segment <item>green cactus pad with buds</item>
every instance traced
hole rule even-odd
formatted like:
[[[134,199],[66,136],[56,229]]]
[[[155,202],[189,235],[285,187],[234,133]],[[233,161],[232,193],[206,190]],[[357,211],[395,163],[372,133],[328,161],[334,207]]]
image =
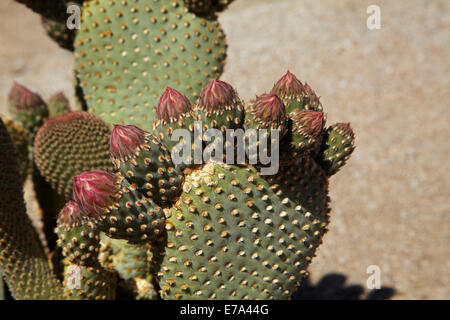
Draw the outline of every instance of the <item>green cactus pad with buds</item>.
[[[294,110],[290,115],[293,124],[291,129],[292,135],[292,139],[290,143],[291,147],[296,150],[298,155],[304,154],[304,153],[313,149],[319,145],[322,132],[324,125],[324,116],[322,112],[319,112],[307,110]]]
[[[338,123],[329,127],[326,131],[320,157],[318,160],[326,172],[330,176],[338,172],[340,168],[344,165],[354,150],[354,133],[349,123]]]
[[[15,115],[16,120],[21,124],[26,133],[28,141],[31,144],[37,132],[49,115],[48,109],[46,104],[38,94],[31,91],[22,85],[15,82],[8,95],[8,101],[11,113]]]
[[[197,103],[194,109],[197,113],[201,115],[201,119],[204,129],[214,128],[219,129],[225,132],[228,129],[235,129],[240,128],[244,119],[244,106],[236,92],[228,83],[216,79],[211,81],[208,85],[203,88]]]
[[[199,17],[187,11],[182,0],[165,1],[159,0],[150,2],[144,1],[114,1],[101,0],[86,2],[83,9],[83,24],[77,35],[75,43],[76,70],[90,110],[108,123],[135,124],[146,130],[150,130],[150,125],[154,118],[154,109],[161,91],[168,86],[176,87],[190,98],[197,97],[207,81],[221,74],[226,54],[225,36],[215,16]]]
[[[149,133],[133,125],[116,125],[112,131],[110,142],[110,153],[116,168],[132,183],[137,184],[138,190],[148,197],[153,199],[157,203],[167,202],[178,195],[183,178],[182,173],[173,164],[166,146],[160,143],[155,136],[150,135]]]
[[[131,243],[144,243],[156,240],[160,235],[162,231],[164,222],[164,216],[162,208],[155,204],[151,199],[147,198],[137,190],[136,185],[130,184],[125,178],[101,171],[97,170],[93,170],[79,175],[74,178],[74,199],[77,201],[81,208],[92,220],[97,222],[100,231],[104,231],[108,237],[128,240]]]
[[[100,246],[100,238],[98,228],[91,222],[86,220],[84,215],[77,203],[69,200],[59,214],[57,221],[57,227],[55,231],[58,235],[58,245],[62,247],[62,252],[69,262],[82,266],[92,266],[98,261],[97,257]]]
[[[93,115],[83,111],[76,111],[49,119],[39,131],[36,137],[34,145],[34,151],[36,164],[43,177],[46,179],[59,194],[63,195],[69,200],[72,196],[72,185],[74,176],[85,171],[95,169],[108,170],[112,171],[113,167],[109,157],[109,138],[110,132],[108,126],[102,121]]]
[[[17,160],[17,155],[11,140],[2,121],[0,119],[0,148],[3,154],[0,158],[0,271],[14,299],[59,299],[62,295],[62,287],[50,268],[47,258],[38,236],[27,215],[23,198],[22,183],[17,183],[20,179]]]
[[[283,100],[286,106],[287,112],[290,113],[295,110],[309,110],[321,112],[324,110],[319,100],[319,98],[306,82],[304,86],[301,82],[296,76],[289,71],[285,75],[277,81],[272,89],[271,93],[275,94]]]
[[[321,239],[323,226],[316,222],[316,213],[308,212],[302,205],[281,191],[280,185],[272,185],[262,178],[253,167],[223,166],[211,163],[189,176],[183,186],[184,192],[172,211],[167,223],[168,235],[166,251],[159,274],[163,298],[202,299],[285,299],[290,297],[308,266]]]
[[[200,117],[193,112],[192,105],[188,98],[176,90],[169,87],[165,91],[160,98],[156,110],[156,120],[151,124],[155,134],[164,145],[166,145],[171,154],[179,152],[187,146],[191,153],[186,155],[186,161],[191,163],[194,159],[194,151],[197,146],[202,146],[202,138],[200,134],[195,138],[194,133],[195,121],[199,121]],[[189,130],[189,137],[190,141],[185,141],[183,137],[176,137],[174,134],[177,129],[185,129]],[[182,170],[187,167],[186,163],[176,163],[176,166]]]

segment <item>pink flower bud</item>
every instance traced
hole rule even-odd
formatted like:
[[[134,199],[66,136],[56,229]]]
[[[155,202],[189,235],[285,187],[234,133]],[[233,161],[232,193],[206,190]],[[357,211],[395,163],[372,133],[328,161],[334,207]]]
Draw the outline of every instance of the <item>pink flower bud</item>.
[[[191,104],[188,98],[172,88],[168,87],[161,97],[159,101],[156,109],[156,113],[157,119],[167,122],[171,122],[173,119],[177,119],[184,114],[192,110]]]
[[[298,97],[304,95],[304,89],[302,84],[298,78],[293,74],[289,70],[285,75],[277,81],[273,88],[271,92],[283,98],[296,96]]]
[[[30,111],[38,107],[45,105],[45,103],[42,99],[38,94],[34,93],[22,85],[16,82],[15,81],[9,93],[8,97],[8,101],[11,106],[16,110],[21,111]]]
[[[107,211],[109,207],[115,203],[118,196],[119,189],[116,183],[116,179],[115,175],[104,171],[96,170],[85,172],[74,177],[73,194],[75,201],[79,204],[80,208],[93,218],[102,218]]]
[[[300,133],[304,134],[310,137],[316,138],[319,137],[323,129],[324,123],[324,114],[321,112],[312,111],[308,110],[301,110],[303,111],[294,112],[291,117],[297,127],[300,128]]]
[[[60,212],[57,218],[57,222],[59,226],[64,226],[67,230],[73,227],[80,226],[83,222],[83,221],[86,217],[83,213],[79,206],[76,202],[71,200],[71,201],[67,202],[63,208]]]
[[[235,91],[232,86],[225,82],[215,79],[210,82],[207,86],[203,88],[198,102],[198,106],[205,112],[209,113],[216,112],[220,112],[224,110],[228,107],[231,107],[238,97]]]
[[[277,124],[278,125],[283,123],[287,119],[286,113],[286,109],[284,104],[278,96],[274,94],[263,94],[259,96],[258,95],[252,107],[252,111],[254,112],[256,118],[265,123]]]
[[[110,138],[110,154],[112,158],[116,160],[120,160],[124,161],[135,155],[140,145],[145,144],[147,132],[138,127],[134,125],[114,125]]]

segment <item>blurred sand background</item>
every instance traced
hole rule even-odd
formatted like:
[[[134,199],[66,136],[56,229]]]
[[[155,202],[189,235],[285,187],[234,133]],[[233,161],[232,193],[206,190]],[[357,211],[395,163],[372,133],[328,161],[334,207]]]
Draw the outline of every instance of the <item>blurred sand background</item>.
[[[310,84],[320,96],[328,116],[328,124],[339,121],[350,121],[356,133],[356,150],[346,167],[331,179],[332,217],[328,232],[310,268],[311,275],[299,292],[298,298],[342,298],[450,299],[450,142],[449,118],[450,104],[450,1],[314,0],[238,0],[219,18],[228,36],[229,55],[223,79],[234,85],[245,100],[270,89],[273,83],[288,69]],[[46,36],[40,24],[39,17],[24,7],[7,0],[0,3],[0,113],[6,113],[6,98],[13,81],[17,80],[46,97],[58,90],[62,90],[72,98],[72,54],[58,47]],[[383,290],[370,293],[366,286],[368,275],[365,270],[372,264],[380,267]],[[368,30],[366,7],[375,3],[381,7],[381,30]]]

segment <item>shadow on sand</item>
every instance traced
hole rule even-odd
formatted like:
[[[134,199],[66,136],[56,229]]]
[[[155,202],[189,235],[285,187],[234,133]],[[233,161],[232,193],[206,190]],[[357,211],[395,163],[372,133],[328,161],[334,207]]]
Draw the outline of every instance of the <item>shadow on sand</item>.
[[[366,294],[363,286],[355,284],[347,285],[346,282],[347,279],[345,275],[336,273],[331,273],[324,276],[316,285],[312,285],[308,277],[302,280],[298,289],[292,296],[292,300],[386,300],[391,298],[395,294],[395,289],[388,287],[383,287],[379,289],[375,289]]]

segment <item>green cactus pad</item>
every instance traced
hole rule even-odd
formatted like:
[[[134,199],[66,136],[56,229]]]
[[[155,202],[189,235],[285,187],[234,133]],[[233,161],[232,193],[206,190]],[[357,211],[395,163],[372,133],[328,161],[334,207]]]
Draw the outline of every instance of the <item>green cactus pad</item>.
[[[99,169],[112,171],[113,169],[109,156],[109,138],[110,132],[108,126],[102,121],[93,115],[83,111],[76,111],[49,119],[39,131],[36,137],[34,145],[34,152],[36,164],[41,174],[52,186],[59,194],[63,195],[69,200],[72,196],[72,189],[73,177],[82,172],[94,169]]]
[[[60,91],[50,97],[47,103],[49,111],[49,116],[52,117],[65,114],[69,112],[70,112],[70,105],[69,101],[62,91]]]
[[[167,246],[159,274],[162,297],[170,299],[288,299],[295,289],[314,255],[315,250],[320,243],[323,227],[315,216],[317,213],[307,211],[302,204],[290,198],[288,194],[283,193],[279,185],[269,183],[259,175],[253,167],[223,166],[211,163],[186,178],[183,194],[175,206],[166,224],[168,235]]]
[[[76,202],[72,201],[69,201],[60,212],[57,221],[57,227],[55,231],[58,235],[58,244],[62,249],[62,253],[71,263],[84,266],[91,266],[99,262],[97,257],[100,247],[100,238],[98,229],[91,221],[87,221],[84,215]]]
[[[15,82],[8,95],[8,101],[11,113],[15,116],[16,120],[21,124],[26,133],[29,142],[31,145],[37,132],[49,115],[47,106],[40,96],[40,95],[31,91],[25,87]]]
[[[31,162],[29,152],[29,144],[27,139],[26,134],[19,122],[2,117],[3,122],[10,136],[13,143],[18,156],[19,164],[19,172],[23,182],[25,182],[26,178],[31,171]]]
[[[42,17],[42,24],[45,30],[50,37],[61,47],[70,51],[73,51],[74,49],[75,30],[68,29],[66,25],[66,21],[62,22],[58,22],[51,20]]]
[[[181,0],[166,1],[160,0],[150,1],[116,1],[101,0],[85,2],[83,10],[83,21],[75,42],[76,71],[90,111],[109,123],[134,124],[146,130],[150,130],[150,124],[154,120],[155,108],[160,94],[168,85],[177,88],[190,98],[196,98],[200,93],[201,89],[210,79],[218,77],[222,73],[226,52],[225,36],[215,16],[207,17],[199,17],[187,11]]]
[[[120,188],[119,195],[115,203],[107,211],[104,218],[97,222],[99,229],[111,238],[128,240],[131,243],[145,243],[150,241],[154,241],[161,235],[164,223],[164,214],[162,208],[157,205],[150,199],[146,197],[136,190],[135,186],[130,184],[125,178],[119,179]]]
[[[330,176],[338,172],[340,168],[344,165],[354,150],[354,140],[355,140],[353,131],[349,123],[338,123],[329,127],[326,131],[324,141],[321,152],[317,158],[318,161],[327,173]]]
[[[248,131],[248,134],[245,138],[248,158],[251,164],[255,164],[257,161],[257,153],[260,148],[268,155],[274,152],[279,152],[279,146],[283,137],[287,132],[289,118],[286,113],[286,108],[282,100],[274,94],[263,94],[259,96],[246,108],[244,126],[245,130],[257,130],[255,131]],[[278,130],[278,141],[272,134],[272,130]],[[276,147],[272,151],[272,145]]]
[[[329,202],[328,191],[328,180],[326,175],[320,166],[309,156],[305,156],[297,159],[288,166],[280,166],[279,170],[277,174],[266,178],[269,183],[279,185],[284,194],[288,194],[290,199],[297,203],[300,203],[303,208],[312,214],[313,218],[319,220],[321,227],[320,231],[325,233],[325,228],[328,223]]]
[[[104,269],[100,265],[90,266],[87,267],[71,264],[65,267],[64,282],[64,298],[71,300],[115,300],[116,277],[115,274]]]
[[[149,274],[149,244],[131,244],[124,240],[116,239],[112,239],[105,236],[102,239],[102,246],[112,247],[111,258],[113,267],[122,279],[127,280],[133,279],[137,277],[144,278]]]
[[[157,203],[167,202],[179,194],[180,189],[183,178],[182,172],[174,166],[170,158],[170,154],[165,145],[161,144],[156,137],[141,129],[132,125],[116,125],[113,130],[111,135],[110,152],[116,168],[132,183],[137,184],[139,191]]]
[[[51,270],[48,260],[37,234],[26,212],[25,205],[23,198],[22,184],[16,182],[20,179],[18,167],[17,155],[10,138],[2,121],[0,119],[0,148],[3,154],[0,158],[0,271],[14,299],[60,299],[62,295],[62,286]]]
[[[292,134],[292,140],[289,142],[296,155],[301,155],[313,149],[319,145],[323,128],[325,122],[323,113],[309,110],[296,110],[290,113],[290,117],[292,121],[292,126],[291,130]]]
[[[159,99],[156,109],[156,120],[152,124],[152,128],[155,134],[158,138],[168,149],[173,157],[176,154],[184,159],[173,159],[174,164],[182,171],[187,167],[194,164],[195,160],[194,156],[195,148],[203,146],[200,122],[200,116],[193,112],[192,105],[188,98],[176,90],[168,87]],[[189,130],[188,137],[176,137],[177,129]],[[187,151],[184,152],[185,147],[187,147]]]

